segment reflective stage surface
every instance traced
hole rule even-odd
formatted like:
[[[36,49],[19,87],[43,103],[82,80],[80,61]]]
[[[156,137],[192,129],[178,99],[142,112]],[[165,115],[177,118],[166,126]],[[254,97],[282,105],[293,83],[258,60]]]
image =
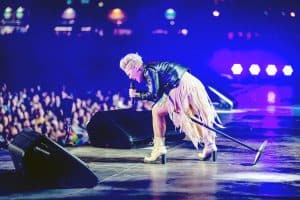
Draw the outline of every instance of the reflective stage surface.
[[[168,141],[167,164],[143,164],[143,157],[150,152],[151,146],[147,145],[131,149],[118,149],[98,148],[90,146],[67,148],[67,151],[83,160],[97,176],[99,181],[95,187],[89,188],[29,188],[18,183],[18,174],[14,174],[14,167],[9,154],[6,150],[1,150],[0,157],[1,166],[0,171],[0,199],[127,199],[286,199],[300,197],[300,161],[299,157],[300,143],[300,106],[275,106],[264,109],[247,109],[233,110],[229,112],[219,112],[226,127],[223,131],[255,149],[259,147],[265,139],[269,141],[256,165],[252,165],[256,153],[220,135],[217,137],[218,153],[216,162],[208,161],[204,162],[197,159],[198,151],[194,149],[192,143],[186,139],[178,141]]]

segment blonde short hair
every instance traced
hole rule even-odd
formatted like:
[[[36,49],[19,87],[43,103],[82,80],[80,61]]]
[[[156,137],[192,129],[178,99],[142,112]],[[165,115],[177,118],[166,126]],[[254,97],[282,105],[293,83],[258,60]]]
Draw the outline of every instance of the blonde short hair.
[[[129,53],[120,60],[120,67],[122,70],[129,69],[135,67],[139,68],[140,67],[143,65],[142,57],[136,53]]]

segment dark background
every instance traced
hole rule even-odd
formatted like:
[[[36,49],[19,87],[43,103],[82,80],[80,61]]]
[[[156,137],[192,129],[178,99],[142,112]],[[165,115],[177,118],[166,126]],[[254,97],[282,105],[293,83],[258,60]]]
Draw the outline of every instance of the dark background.
[[[22,23],[27,23],[31,26],[26,34],[0,35],[0,80],[7,83],[9,87],[17,89],[25,87],[29,87],[39,84],[46,88],[60,88],[63,84],[75,90],[90,90],[98,88],[107,88],[118,91],[128,89],[129,82],[127,78],[119,68],[119,59],[127,53],[137,52],[142,56],[145,62],[160,61],[172,61],[180,63],[190,68],[194,74],[205,82],[214,84],[221,88],[228,84],[221,74],[230,71],[230,66],[212,66],[212,58],[225,63],[244,62],[252,62],[251,57],[247,56],[248,51],[263,51],[279,57],[284,63],[293,65],[294,73],[292,77],[284,77],[280,75],[270,78],[262,75],[258,78],[247,76],[230,80],[245,84],[253,82],[291,85],[296,86],[299,81],[299,53],[300,34],[299,25],[300,5],[299,1],[259,0],[165,0],[103,0],[104,8],[97,7],[99,1],[93,0],[87,5],[82,5],[79,0],[74,0],[71,5],[67,5],[65,0],[1,0],[0,13],[9,5],[14,8],[21,6],[25,7],[25,17]],[[77,13],[77,18],[71,36],[56,36],[53,28],[61,23],[61,13],[69,6],[73,7]],[[133,34],[129,36],[113,36],[113,29],[118,27],[107,19],[107,13],[113,8],[123,8],[127,14],[127,20],[118,28],[129,28],[133,30]],[[213,57],[218,52],[225,49],[231,52],[238,52],[246,54],[246,61],[227,57]],[[103,38],[93,33],[80,35],[80,26],[89,26],[102,28],[104,32]],[[174,26],[170,26],[164,16],[164,11],[168,8],[174,8],[177,14]],[[152,35],[151,31],[157,28],[163,28],[169,31],[169,35]],[[186,28],[190,31],[187,36],[179,35],[178,30],[182,28]],[[211,13],[213,9],[218,9],[221,13],[220,17],[213,17]],[[227,39],[228,32],[233,32],[236,37],[232,40]],[[248,31],[254,36],[249,40],[244,36]],[[289,17],[290,11],[296,11],[296,18]],[[238,32],[243,32],[243,37],[236,36]]]

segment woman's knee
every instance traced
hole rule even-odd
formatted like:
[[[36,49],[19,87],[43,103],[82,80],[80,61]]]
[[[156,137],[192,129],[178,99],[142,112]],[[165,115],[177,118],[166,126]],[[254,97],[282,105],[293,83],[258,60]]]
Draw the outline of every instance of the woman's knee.
[[[156,117],[159,116],[164,116],[168,114],[168,111],[165,105],[154,105],[152,109],[152,116]]]

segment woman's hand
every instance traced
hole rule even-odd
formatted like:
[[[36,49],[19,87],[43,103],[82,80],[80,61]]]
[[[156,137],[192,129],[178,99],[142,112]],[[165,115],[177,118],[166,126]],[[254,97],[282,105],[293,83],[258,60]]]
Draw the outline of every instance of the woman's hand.
[[[130,88],[129,91],[129,97],[131,98],[135,98],[136,94],[136,89],[134,89]]]

